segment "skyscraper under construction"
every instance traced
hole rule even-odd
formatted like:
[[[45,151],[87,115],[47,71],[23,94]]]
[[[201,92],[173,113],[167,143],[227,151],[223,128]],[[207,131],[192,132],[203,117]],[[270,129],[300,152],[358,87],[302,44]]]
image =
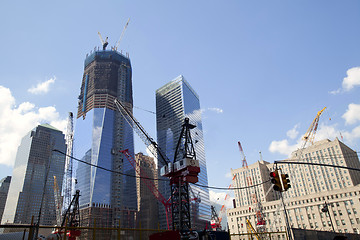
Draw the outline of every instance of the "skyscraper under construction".
[[[132,156],[134,152],[133,131],[116,109],[114,102],[115,97],[123,102],[131,113],[133,108],[132,85],[132,71],[129,57],[114,50],[109,51],[104,49],[95,51],[86,56],[84,70],[79,98],[74,140],[74,156],[88,163],[118,172],[135,175],[135,171],[119,151],[127,148]],[[132,227],[134,223],[137,205],[136,196],[136,182],[134,178],[130,178],[79,162],[76,173],[77,183],[76,188],[80,190],[80,206],[83,226],[91,226],[96,218],[96,225],[100,227],[115,226]]]

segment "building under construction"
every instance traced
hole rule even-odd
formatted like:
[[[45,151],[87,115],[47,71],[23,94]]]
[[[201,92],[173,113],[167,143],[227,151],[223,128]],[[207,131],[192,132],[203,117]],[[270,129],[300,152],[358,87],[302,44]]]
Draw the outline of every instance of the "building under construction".
[[[74,156],[88,163],[112,170],[135,176],[135,171],[119,151],[127,148],[132,155],[134,155],[133,130],[116,109],[114,102],[115,97],[125,103],[128,110],[132,112],[133,105],[132,88],[132,71],[129,57],[114,50],[106,50],[106,45],[103,50],[96,50],[88,55],[85,60],[84,72],[80,90],[74,140]],[[114,226],[133,227],[135,223],[135,218],[137,207],[136,180],[119,174],[113,174],[107,171],[81,163],[79,163],[76,174],[77,182],[76,189],[80,189],[80,209],[83,226],[93,226],[95,218],[97,226],[105,227]]]

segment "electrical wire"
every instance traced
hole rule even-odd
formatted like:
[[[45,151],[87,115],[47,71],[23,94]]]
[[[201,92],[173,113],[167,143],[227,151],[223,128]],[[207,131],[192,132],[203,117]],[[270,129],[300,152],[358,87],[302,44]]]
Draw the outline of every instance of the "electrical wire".
[[[68,155],[60,150],[54,149],[51,151],[57,152],[64,155],[69,157],[77,161],[88,165],[94,167],[113,173],[123,175],[128,177],[139,178],[151,180],[164,181],[169,181],[169,180],[165,178],[161,179],[153,178],[144,177],[133,175],[128,174],[113,170],[109,169],[93,164],[87,162],[76,158]]]
[[[165,178],[161,179],[157,178],[152,178],[137,176],[123,173],[118,171],[112,170],[93,164],[87,162],[68,155],[60,150],[54,149],[51,151],[57,152],[64,155],[69,157],[77,161],[88,165],[94,167],[113,173],[123,175],[129,177],[144,179],[152,180],[157,181],[168,181],[170,180]],[[193,184],[200,187],[212,189],[225,190],[237,190],[250,188],[258,186],[266,183],[270,181],[271,180],[267,180],[267,181],[257,184],[250,186],[235,188],[228,188],[220,187],[208,186],[195,183]]]

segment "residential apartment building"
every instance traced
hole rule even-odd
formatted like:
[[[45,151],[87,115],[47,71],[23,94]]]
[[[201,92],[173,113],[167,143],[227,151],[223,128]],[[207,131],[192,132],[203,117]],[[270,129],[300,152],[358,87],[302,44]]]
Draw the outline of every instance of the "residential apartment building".
[[[336,232],[359,233],[360,227],[360,215],[358,212],[360,205],[360,186],[359,182],[360,172],[341,168],[337,168],[305,164],[281,164],[281,160],[276,166],[284,173],[288,174],[290,179],[291,187],[287,192],[283,193],[285,205],[288,213],[290,226],[295,228],[319,230],[327,231],[332,230],[331,217]],[[360,164],[357,153],[336,138],[333,142],[327,139],[315,143],[311,146],[293,152],[290,158],[283,161],[293,162],[316,163],[340,166],[360,169]],[[279,198],[279,193],[272,190],[272,184],[264,184],[257,190],[258,198],[261,202],[263,215],[265,216],[267,231],[286,231],[286,226],[283,206]],[[246,233],[246,219],[249,219],[253,226],[256,226],[257,221],[255,216],[258,209],[253,202],[246,205],[245,201],[251,197],[251,193],[240,190],[235,195],[235,200],[238,206],[233,209],[229,209],[227,213],[230,231],[234,233]],[[234,173],[246,172],[255,179],[259,179],[258,183],[265,182],[270,178],[268,174],[276,168],[275,164],[264,162],[258,162],[249,166],[249,170],[243,169],[238,169],[231,171]],[[320,210],[324,207],[325,201],[329,204],[329,209],[330,217]],[[239,180],[234,178],[234,185],[241,186],[242,181],[238,184]],[[261,196],[263,192],[268,192],[268,195]]]
[[[30,224],[33,216],[36,218],[34,220],[37,224],[40,210],[42,204],[42,210],[40,216],[40,225],[56,225],[56,211],[54,195],[54,176],[56,177],[59,188],[61,188],[64,174],[65,162],[65,155],[52,150],[55,149],[65,153],[66,151],[65,136],[61,131],[47,124],[43,124],[38,126],[24,136],[18,149],[13,170],[12,179],[10,185],[2,220],[2,224],[11,223],[17,223]]]
[[[199,96],[185,79],[182,75],[179,76],[156,91],[156,110],[157,132],[157,140],[159,146],[168,157],[170,161],[174,161],[174,155],[177,144],[185,117],[189,118],[191,124],[197,125],[191,131],[191,135],[195,150],[197,159],[200,163],[199,184],[207,187],[208,181],[206,164],[202,122]],[[211,216],[209,193],[208,189],[190,184],[192,191],[195,195],[193,198],[200,196],[201,202],[193,203],[191,205],[192,229],[203,229],[210,220]],[[170,195],[170,187],[167,181],[159,181],[159,188],[167,199]],[[166,228],[166,223],[165,210],[163,206],[159,206],[159,219],[161,228]],[[162,162],[158,161],[158,165],[159,169],[163,166]]]

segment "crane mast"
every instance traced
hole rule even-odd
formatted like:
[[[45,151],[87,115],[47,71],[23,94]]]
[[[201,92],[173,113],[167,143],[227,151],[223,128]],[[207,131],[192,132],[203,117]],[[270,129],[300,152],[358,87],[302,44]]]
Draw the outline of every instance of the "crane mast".
[[[72,158],[73,150],[73,138],[74,134],[73,127],[73,113],[69,111],[67,127],[65,138],[66,144],[67,145],[65,163],[65,175],[63,183],[63,194],[64,198],[63,203],[63,212],[65,212],[69,205],[70,205],[72,196],[72,181],[73,173],[72,175],[73,167],[73,162]]]
[[[196,127],[196,126],[189,123],[189,118],[185,118],[174,154],[174,161],[170,162],[166,155],[162,151],[158,145],[145,130],[129,110],[131,106],[125,106],[126,103],[123,103],[116,99],[114,101],[117,108],[129,124],[140,137],[151,152],[157,158],[164,164],[160,171],[160,175],[170,178],[171,192],[171,196],[172,224],[173,230],[179,230],[183,236],[193,234],[191,228],[190,208],[189,183],[196,183],[198,180],[198,175],[200,171],[199,161],[196,159],[196,155],[190,132],[190,130]]]
[[[305,147],[308,141],[309,142],[312,144],[313,144],[316,132],[318,127],[319,119],[321,115],[326,108],[325,106],[322,110],[318,111],[318,112],[312,123],[303,137],[304,143],[302,148],[306,148]]]

